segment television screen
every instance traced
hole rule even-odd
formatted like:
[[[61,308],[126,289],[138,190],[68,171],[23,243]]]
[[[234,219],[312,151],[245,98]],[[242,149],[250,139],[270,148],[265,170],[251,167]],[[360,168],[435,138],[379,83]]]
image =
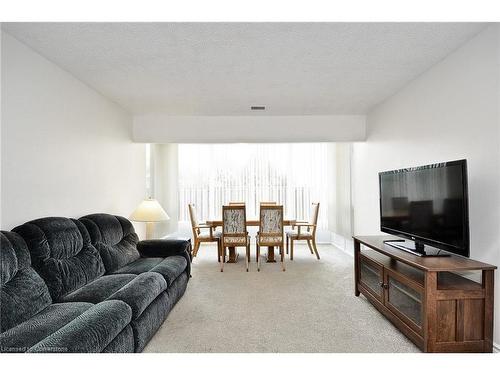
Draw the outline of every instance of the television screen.
[[[466,159],[417,167],[379,173],[380,197],[381,231],[413,240],[420,246],[424,244],[464,256],[469,256],[468,206],[467,191],[467,176]]]

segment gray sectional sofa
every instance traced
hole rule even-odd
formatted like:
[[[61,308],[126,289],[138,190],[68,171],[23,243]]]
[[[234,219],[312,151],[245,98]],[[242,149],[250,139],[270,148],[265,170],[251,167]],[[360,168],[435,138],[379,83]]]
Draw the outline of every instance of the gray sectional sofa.
[[[123,217],[104,214],[95,214],[76,219],[50,217],[31,221],[15,228],[10,232],[1,232],[0,313],[0,352],[141,352],[185,291],[190,275],[191,245],[189,240],[159,240],[139,241],[131,223]]]

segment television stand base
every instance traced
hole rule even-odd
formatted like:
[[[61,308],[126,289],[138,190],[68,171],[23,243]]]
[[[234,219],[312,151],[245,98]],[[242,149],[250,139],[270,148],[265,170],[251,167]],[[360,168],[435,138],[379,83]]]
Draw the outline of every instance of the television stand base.
[[[394,239],[383,236],[354,236],[354,262],[355,296],[362,294],[374,307],[424,352],[492,352],[494,305],[494,271],[496,266],[453,255],[447,258],[433,257],[426,258],[416,256],[388,245],[383,241]],[[481,282],[474,281],[468,278],[472,275]],[[461,274],[467,270],[467,276]]]
[[[422,257],[449,257],[451,254],[444,253],[438,249],[434,249],[419,251],[415,246],[413,242],[409,242],[401,239],[394,240],[388,240],[382,241],[385,243],[400,250],[405,251],[417,256]],[[398,244],[402,242],[405,244]]]

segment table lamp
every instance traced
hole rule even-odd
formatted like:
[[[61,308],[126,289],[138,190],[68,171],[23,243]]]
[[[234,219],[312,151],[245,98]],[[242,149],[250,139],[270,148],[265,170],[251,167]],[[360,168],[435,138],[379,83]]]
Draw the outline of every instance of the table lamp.
[[[131,215],[130,218],[131,221],[142,222],[146,222],[146,239],[152,239],[154,232],[154,224],[157,222],[166,221],[170,219],[166,212],[161,206],[157,200],[150,197],[141,202]]]

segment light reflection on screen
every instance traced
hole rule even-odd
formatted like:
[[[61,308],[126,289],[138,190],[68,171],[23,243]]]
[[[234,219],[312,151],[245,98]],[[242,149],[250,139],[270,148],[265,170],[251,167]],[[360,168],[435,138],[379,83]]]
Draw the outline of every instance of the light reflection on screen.
[[[461,248],[465,246],[465,225],[464,218],[466,209],[464,195],[462,165],[448,165],[428,168],[385,173],[380,175],[381,191],[381,227]]]

